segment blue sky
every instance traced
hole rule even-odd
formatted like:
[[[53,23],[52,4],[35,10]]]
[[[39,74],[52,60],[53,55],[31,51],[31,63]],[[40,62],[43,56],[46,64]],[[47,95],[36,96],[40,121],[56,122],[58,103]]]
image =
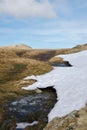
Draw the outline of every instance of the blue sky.
[[[87,42],[87,0],[0,0],[0,46],[4,46],[23,43],[31,46],[34,48],[63,48],[72,47],[78,44],[83,44]]]

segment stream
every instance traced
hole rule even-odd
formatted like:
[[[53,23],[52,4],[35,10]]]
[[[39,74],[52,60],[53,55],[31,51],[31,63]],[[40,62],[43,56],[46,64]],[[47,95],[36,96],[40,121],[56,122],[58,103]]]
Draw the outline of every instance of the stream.
[[[6,130],[42,130],[46,125],[48,121],[48,115],[49,113],[52,109],[57,101],[57,98],[56,91],[53,87],[52,85],[51,87],[43,88],[45,89],[40,89],[41,93],[37,93],[31,94],[30,95],[14,101],[13,102],[9,102],[5,105],[6,115],[5,124]]]

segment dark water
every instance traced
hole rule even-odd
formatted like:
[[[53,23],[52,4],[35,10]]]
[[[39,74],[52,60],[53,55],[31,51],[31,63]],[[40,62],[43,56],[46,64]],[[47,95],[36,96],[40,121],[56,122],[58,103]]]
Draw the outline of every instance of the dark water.
[[[60,67],[72,67],[72,65],[67,61],[63,61],[65,62],[56,62],[50,63],[51,66]]]
[[[57,97],[55,89],[52,87],[47,87],[49,88],[41,89],[42,91],[42,93],[40,93],[30,94],[29,96],[19,99],[21,100],[16,100],[13,102],[9,102],[5,107],[7,115],[6,116],[6,120],[8,120],[12,122],[12,120],[14,125],[14,121],[16,123],[27,122],[32,123],[34,121],[38,121],[38,124],[34,126],[29,126],[26,130],[42,130],[42,129],[46,124],[48,121],[48,117],[47,117],[49,113],[54,106],[57,101]],[[19,128],[21,129],[15,129],[18,130],[24,130],[24,129]]]

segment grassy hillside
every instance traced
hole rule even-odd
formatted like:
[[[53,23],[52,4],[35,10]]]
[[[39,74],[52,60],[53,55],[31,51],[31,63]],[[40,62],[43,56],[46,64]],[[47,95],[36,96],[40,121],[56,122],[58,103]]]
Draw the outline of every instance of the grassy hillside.
[[[23,90],[21,88],[22,86],[26,86],[35,82],[35,80],[32,80],[24,81],[23,78],[29,75],[38,75],[46,73],[52,70],[52,66],[50,64],[49,66],[49,61],[54,62],[58,60],[59,61],[63,60],[61,59],[55,59],[53,58],[55,55],[64,54],[72,53],[87,49],[87,44],[86,44],[82,46],[77,46],[73,48],[69,49],[58,49],[54,50],[50,49],[35,49],[27,48],[16,47],[0,47],[0,105],[1,107],[3,103],[9,101],[7,100],[12,100],[16,98],[20,98],[22,96],[26,95],[30,93],[29,91]],[[4,121],[3,120],[4,114],[3,109],[4,108],[0,107],[0,122]]]
[[[38,75],[46,73],[52,70],[52,66],[49,65],[49,61],[52,62],[54,62],[58,60],[58,62],[63,60],[61,58],[57,59],[58,58],[53,58],[55,55],[62,54],[72,53],[87,49],[87,44],[83,45],[79,45],[73,48],[69,49],[58,49],[54,50],[46,49],[31,49],[26,46],[26,48],[22,48],[25,47],[24,45],[16,47],[0,47],[0,99],[4,99],[2,101],[6,98],[12,95],[17,96],[17,94],[15,94],[16,90],[18,94],[21,90],[24,94],[24,90],[22,90],[20,89],[20,85],[18,85],[18,81],[19,82],[25,77],[29,75]],[[30,80],[30,83],[28,82],[30,84],[32,83]],[[11,90],[11,94],[10,92]]]
[[[87,50],[87,44],[83,44],[85,45],[78,45],[72,48],[68,49],[64,49],[56,50],[56,55],[65,54],[67,54],[76,53],[80,51]],[[49,62],[50,64],[55,63],[60,63],[64,62],[62,58],[60,57],[55,57],[55,56],[51,58],[50,57]]]
[[[11,97],[11,95],[15,96],[13,95],[17,96],[17,93],[20,93],[20,91],[24,91],[25,90],[20,90],[20,85],[18,85],[16,84],[25,77],[29,75],[39,75],[47,72],[53,69],[52,68],[49,64],[48,64],[45,62],[37,60],[31,58],[31,54],[30,53],[29,57],[27,57],[25,55],[21,55],[23,54],[29,53],[29,50],[25,50],[24,48],[24,50],[18,49],[16,50],[12,49],[8,49],[4,48],[3,50],[1,47],[0,52],[0,99],[4,99],[2,100],[3,102],[5,98],[9,97],[9,94]],[[15,91],[17,91],[16,95],[15,92]],[[30,83],[31,85],[31,80]]]

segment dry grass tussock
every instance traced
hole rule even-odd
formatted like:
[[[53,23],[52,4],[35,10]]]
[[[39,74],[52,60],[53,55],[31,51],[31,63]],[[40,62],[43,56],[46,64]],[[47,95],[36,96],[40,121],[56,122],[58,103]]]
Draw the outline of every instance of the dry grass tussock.
[[[63,62],[63,58],[59,57],[53,57],[48,61],[51,63],[55,62],[59,62],[59,63]]]

